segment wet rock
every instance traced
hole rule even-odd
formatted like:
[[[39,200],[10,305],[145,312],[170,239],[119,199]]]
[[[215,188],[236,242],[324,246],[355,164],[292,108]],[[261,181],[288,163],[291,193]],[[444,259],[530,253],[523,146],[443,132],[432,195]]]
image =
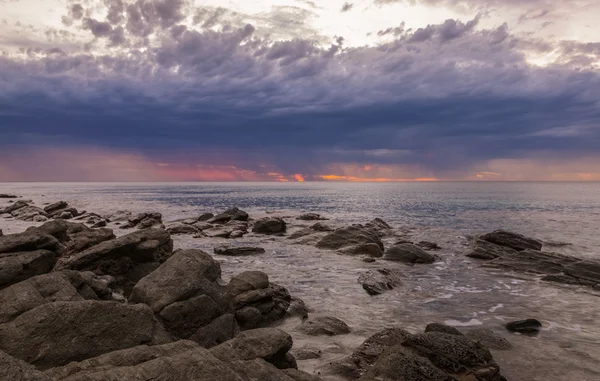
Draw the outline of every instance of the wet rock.
[[[362,285],[363,289],[370,295],[378,295],[386,291],[394,289],[394,288],[402,285],[402,274],[399,270],[383,268],[382,269],[370,270],[360,275],[357,282]]]
[[[2,351],[0,351],[0,379],[8,381],[53,381],[34,367],[21,360],[8,355]]]
[[[37,250],[37,251],[0,254],[0,289],[4,288],[8,286],[22,281],[34,276],[44,274],[50,272],[53,268],[57,260],[56,256],[53,252],[45,250]]]
[[[286,312],[286,316],[291,317],[298,317],[304,319],[308,317],[309,310],[304,301],[298,298],[292,297],[290,304]]]
[[[486,266],[500,268],[508,269],[521,272],[528,272],[540,274],[560,274],[565,270],[565,266],[578,262],[578,258],[564,256],[559,254],[549,253],[533,250],[525,250],[523,251],[510,253],[486,263]]]
[[[351,246],[370,244],[376,244],[381,250],[385,249],[382,242],[378,235],[367,229],[357,226],[349,226],[351,227],[340,228],[328,234],[319,241],[316,246],[319,248],[324,249],[336,250]]]
[[[255,222],[253,227],[252,232],[259,234],[268,234],[266,235],[282,234],[286,232],[286,224],[284,220],[280,218],[270,217],[265,217]]]
[[[574,262],[565,266],[564,269],[565,274],[584,281],[588,281],[594,284],[600,284],[600,262],[596,261],[591,261],[583,260],[581,261]]]
[[[459,330],[454,327],[439,323],[431,323],[426,326],[425,331],[426,332],[436,332],[449,334],[462,336],[463,335]]]
[[[144,213],[139,214],[135,217],[129,218],[127,223],[119,227],[122,229],[130,229],[132,228],[145,229],[158,226],[162,226],[162,214],[154,212]]]
[[[380,218],[376,218],[366,224],[365,223],[365,228],[370,230],[382,237],[393,235],[393,232],[391,226],[386,222]]]
[[[20,315],[11,322],[0,325],[0,349],[11,355],[34,365],[41,370],[63,365],[73,361],[92,357],[116,350],[135,346],[143,343],[158,344],[168,342],[168,338],[148,307],[143,305],[127,305],[113,302],[97,301],[81,301],[77,302],[58,302],[43,304]]]
[[[328,220],[328,219],[323,217],[319,214],[315,213],[306,213],[296,217],[297,220],[311,221],[320,220]]]
[[[465,256],[472,258],[487,260],[492,260],[506,255],[513,254],[517,252],[516,250],[509,247],[503,246],[498,245],[481,239],[477,239],[474,244],[471,251]]]
[[[509,247],[513,249],[518,251],[522,251],[527,249],[540,251],[542,247],[542,243],[535,239],[531,238],[515,233],[505,231],[501,230],[498,230],[491,233],[486,234],[480,237],[483,240],[502,246]]]
[[[266,252],[264,248],[256,247],[246,247],[244,246],[234,247],[222,245],[214,248],[215,255],[216,254],[228,256],[243,256],[264,254]]]
[[[334,317],[327,316],[310,318],[300,325],[297,329],[301,333],[312,336],[323,335],[333,336],[350,333],[351,331],[350,327],[343,321]]]
[[[521,320],[511,322],[506,324],[505,327],[508,331],[513,332],[520,333],[528,335],[535,335],[539,332],[542,327],[542,323],[536,319],[527,319]]]
[[[384,260],[397,261],[402,262],[408,264],[430,264],[435,262],[436,258],[432,255],[426,252],[419,247],[415,245],[411,244],[401,244],[392,247],[387,250],[383,258]]]
[[[161,320],[168,331],[177,338],[184,339],[190,338],[201,328],[209,324],[215,319],[226,313],[232,313],[231,301],[226,292],[226,288],[219,284],[221,273],[220,264],[209,255],[201,250],[178,250],[158,268],[140,280],[133,289],[129,298],[130,302],[147,304]]]
[[[183,224],[175,224],[177,225],[172,225],[168,227],[167,226],[167,231],[171,234],[175,235],[182,234],[194,234],[198,232],[198,230],[195,226],[191,225]]]
[[[14,199],[18,198],[18,196],[10,194],[0,194],[0,199]]]
[[[437,243],[426,241],[421,241],[415,244],[425,250],[440,250],[441,248]]]
[[[512,344],[508,340],[496,333],[490,329],[482,328],[474,328],[476,329],[471,329],[466,332],[465,336],[472,340],[480,343],[487,348],[495,350],[507,350],[512,348]]]
[[[214,214],[212,213],[203,213],[198,219],[199,222],[205,222],[209,220],[214,217]]]
[[[367,255],[371,257],[378,258],[383,257],[384,253],[378,245],[374,243],[370,243],[366,244],[361,244],[344,248],[337,251],[339,254],[357,256],[363,255]]]
[[[55,212],[59,210],[65,209],[68,207],[68,203],[64,201],[60,201],[55,203],[54,203],[44,207],[44,211],[49,214]]]
[[[302,348],[300,349],[295,349],[291,351],[295,358],[300,361],[305,360],[317,359],[322,357],[322,351],[318,349],[312,348]]]

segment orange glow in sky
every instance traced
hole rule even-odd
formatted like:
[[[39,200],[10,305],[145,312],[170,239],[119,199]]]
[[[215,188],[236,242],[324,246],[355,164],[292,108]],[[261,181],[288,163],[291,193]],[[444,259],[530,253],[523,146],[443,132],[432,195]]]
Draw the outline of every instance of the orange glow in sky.
[[[412,179],[392,178],[367,178],[351,176],[344,176],[329,174],[331,175],[319,175],[318,178],[328,181],[336,181],[359,182],[428,182],[439,181],[435,178],[416,178]]]

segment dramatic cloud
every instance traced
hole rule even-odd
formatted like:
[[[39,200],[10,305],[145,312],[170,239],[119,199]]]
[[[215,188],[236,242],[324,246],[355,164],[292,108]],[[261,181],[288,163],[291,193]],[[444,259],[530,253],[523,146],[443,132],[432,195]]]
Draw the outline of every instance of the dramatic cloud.
[[[327,34],[310,21],[326,10],[300,1],[250,12],[242,7],[230,9],[183,0],[91,0],[66,3],[56,24],[39,33],[32,29],[28,43],[0,40],[0,124],[0,180],[58,179],[119,180],[129,177],[138,180],[258,180],[291,181],[311,180],[384,181],[450,179],[595,179],[598,174],[592,165],[600,162],[600,42],[561,38],[545,38],[513,30],[519,21],[491,23],[486,13],[422,22],[416,28],[413,20],[396,19],[394,24],[372,25],[373,44],[349,45],[342,34]],[[331,14],[346,18],[356,13],[357,5],[341,2],[331,7]],[[540,12],[523,16],[521,22],[546,20],[547,15]],[[53,165],[64,169],[60,175],[48,171]],[[446,5],[452,3],[428,1],[428,5]],[[382,4],[372,7],[386,12]]]

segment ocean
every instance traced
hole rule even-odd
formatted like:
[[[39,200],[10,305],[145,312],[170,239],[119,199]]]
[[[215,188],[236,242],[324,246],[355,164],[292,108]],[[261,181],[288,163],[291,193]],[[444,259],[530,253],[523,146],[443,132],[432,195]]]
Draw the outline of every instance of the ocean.
[[[330,218],[333,226],[367,222],[376,217],[382,218],[395,228],[399,235],[413,241],[427,240],[438,243],[442,248],[437,254],[441,258],[436,264],[411,267],[384,261],[367,264],[358,259],[320,250],[311,245],[295,245],[281,238],[247,236],[235,241],[241,244],[259,244],[267,250],[266,254],[254,257],[216,257],[221,263],[224,279],[245,270],[259,270],[268,273],[271,280],[284,286],[310,306],[314,314],[333,315],[346,321],[354,330],[350,335],[312,339],[295,332],[296,321],[287,321],[282,328],[292,333],[296,347],[315,347],[324,351],[323,359],[302,361],[302,369],[316,370],[325,363],[349,353],[367,337],[382,328],[398,326],[414,332],[421,331],[427,323],[437,321],[460,327],[487,327],[502,332],[516,347],[509,351],[494,351],[494,356],[508,380],[600,380],[600,293],[589,289],[543,282],[533,275],[513,274],[482,267],[480,262],[465,257],[470,237],[503,228],[540,239],[547,251],[600,260],[600,183],[516,183],[500,182],[406,183],[320,183],[0,183],[0,193],[15,193],[40,204],[64,200],[79,209],[102,214],[121,210],[161,212],[166,223],[208,212],[217,212],[235,206],[245,210],[254,218],[269,214],[286,217],[292,222],[295,215],[306,212],[316,212]],[[404,286],[376,297],[368,296],[357,282],[358,275],[366,270],[379,267],[400,268],[405,276]],[[505,334],[501,326],[508,321],[532,317],[544,322],[544,330],[536,338]],[[175,247],[203,249],[210,253],[215,245],[232,241],[176,236]],[[7,234],[21,231],[32,223],[0,219],[0,228]]]

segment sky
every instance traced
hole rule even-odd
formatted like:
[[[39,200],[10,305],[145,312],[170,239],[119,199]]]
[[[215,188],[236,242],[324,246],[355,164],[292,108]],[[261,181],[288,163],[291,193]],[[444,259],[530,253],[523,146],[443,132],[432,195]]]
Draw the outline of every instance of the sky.
[[[600,181],[600,0],[347,0],[0,0],[0,181],[522,181]]]

